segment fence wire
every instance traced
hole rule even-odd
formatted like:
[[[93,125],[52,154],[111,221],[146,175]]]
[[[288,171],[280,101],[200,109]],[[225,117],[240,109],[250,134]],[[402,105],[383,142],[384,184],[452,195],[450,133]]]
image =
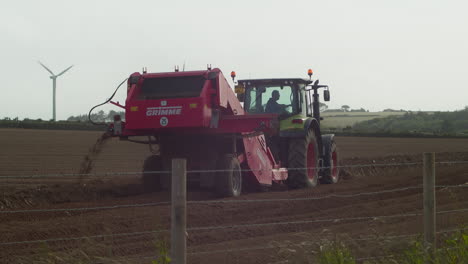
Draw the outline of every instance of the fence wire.
[[[268,223],[246,224],[235,225],[223,226],[196,227],[191,228],[187,228],[187,231],[215,230],[224,229],[229,229],[249,227],[256,227],[273,226],[280,225],[299,224],[303,224],[325,222],[335,222],[333,223],[348,221],[367,220],[371,220],[375,221],[380,219],[393,218],[409,217],[416,216],[422,216],[424,213],[408,213],[406,214],[384,215],[377,216],[359,217],[338,218],[326,219],[303,220],[299,221],[275,222]],[[437,212],[437,214],[444,214],[451,213],[464,212],[468,211],[468,209],[459,209],[455,210],[451,210],[441,211]]]
[[[6,175],[0,176],[0,179],[17,178],[56,178],[87,177],[91,177],[102,176],[106,177],[113,176],[127,176],[132,175],[155,174],[169,174],[173,172],[170,170],[165,170],[163,171],[160,170],[156,171],[148,171],[126,172],[112,172],[92,173],[82,174],[78,173],[52,174],[43,174],[21,175]],[[406,163],[374,163],[370,164],[350,165],[345,165],[335,166],[335,168],[359,168],[382,167],[392,167],[409,166],[422,165],[422,162],[408,162]],[[209,173],[228,172],[231,170],[215,169],[208,170],[187,170],[186,173],[188,174]],[[288,171],[302,170],[315,169],[329,169],[332,167],[303,167],[301,168],[287,168]],[[241,169],[241,172],[246,172],[267,171],[262,169]],[[455,163],[459,163],[463,161],[459,161]]]
[[[126,176],[133,175],[156,174],[169,174],[173,172],[170,170],[158,171],[146,171],[124,172],[112,172],[92,173],[82,174],[78,173],[44,174],[20,175],[0,175],[0,179],[19,178],[54,178],[91,177],[102,176],[106,177],[113,176]],[[342,169],[384,167],[395,167],[408,166],[423,165],[423,162],[407,162],[405,163],[375,163],[369,164],[349,165],[345,165],[335,166],[335,168]],[[209,173],[228,172],[231,170],[214,169],[209,170],[187,170],[187,174]],[[442,161],[434,163],[444,165],[457,164],[468,164],[468,161]],[[302,170],[315,169],[329,169],[332,167],[304,167],[302,168],[287,168],[288,171]],[[262,169],[257,170],[253,169],[241,169],[240,172],[247,172],[266,171]]]
[[[87,236],[74,237],[60,238],[45,239],[39,240],[30,240],[22,241],[6,242],[0,243],[0,245],[6,246],[11,245],[29,244],[40,243],[59,242],[63,241],[82,240],[110,237],[120,237],[149,234],[161,233],[166,232],[170,232],[170,230],[149,230],[151,231],[129,232],[125,233],[103,234]]]
[[[287,225],[304,224],[324,222],[335,222],[333,223],[348,221],[371,220],[375,221],[381,219],[408,217],[420,216],[424,213],[408,213],[406,214],[384,215],[379,216],[357,217],[322,219],[317,219],[297,221],[274,222],[266,223],[242,224],[237,225],[219,226],[193,227],[188,227],[186,231],[204,231],[228,229],[255,227],[275,226],[282,225]],[[22,244],[43,243],[64,241],[90,239],[93,238],[116,237],[130,236],[134,235],[149,234],[167,232],[171,231],[167,229],[168,230],[152,230],[136,232],[126,233],[103,234],[87,236],[63,238],[58,238],[39,240],[32,240],[8,242],[4,242],[0,243],[0,246],[15,245]],[[466,209],[449,210],[436,212],[438,214],[443,214],[463,212],[468,212],[468,208]]]
[[[187,204],[191,205],[196,204],[219,204],[242,203],[257,203],[280,202],[286,202],[307,201],[320,200],[334,198],[350,198],[362,196],[367,196],[399,192],[423,188],[422,184],[421,186],[412,186],[372,192],[363,192],[352,194],[333,194],[317,197],[295,198],[284,198],[262,199],[247,199],[225,200],[215,200],[193,201],[187,201]],[[0,214],[28,213],[49,212],[72,212],[81,211],[104,210],[145,207],[163,205],[171,205],[170,200],[165,202],[144,203],[136,204],[112,205],[106,206],[71,208],[45,209],[36,209],[14,210],[4,210],[0,211]],[[464,184],[462,185],[436,185],[435,187],[439,189],[442,188],[468,188],[468,184]]]

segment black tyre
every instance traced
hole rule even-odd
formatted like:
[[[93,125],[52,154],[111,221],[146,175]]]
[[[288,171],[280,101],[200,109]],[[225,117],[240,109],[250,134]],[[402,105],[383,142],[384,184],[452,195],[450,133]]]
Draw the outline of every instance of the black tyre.
[[[143,168],[143,172],[142,181],[144,189],[148,192],[161,190],[161,180],[162,174],[160,173],[155,173],[155,172],[164,170],[163,169],[163,165],[162,160],[160,156],[152,155],[147,158],[144,163]]]
[[[238,159],[233,155],[225,155],[217,161],[217,170],[221,170],[216,173],[215,182],[215,187],[216,191],[220,196],[225,197],[235,197],[241,195],[242,185],[242,177],[241,168]]]
[[[319,162],[318,161],[319,154],[316,136],[313,130],[309,130],[304,138],[294,138],[289,141],[288,167],[289,169],[287,183],[289,187],[298,188],[313,187],[317,185],[318,181]]]
[[[333,139],[324,146],[325,150],[324,161],[324,167],[323,174],[320,181],[321,183],[330,184],[334,184],[338,182],[339,180],[339,170],[338,165],[339,167],[338,158],[338,153],[337,149],[336,144]]]

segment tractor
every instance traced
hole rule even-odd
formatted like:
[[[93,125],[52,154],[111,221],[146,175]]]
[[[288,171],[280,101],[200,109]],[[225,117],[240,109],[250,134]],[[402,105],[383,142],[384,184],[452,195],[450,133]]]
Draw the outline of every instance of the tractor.
[[[263,189],[274,184],[286,184],[292,188],[315,187],[319,182],[329,184],[338,182],[339,177],[337,148],[333,135],[322,135],[320,130],[319,89],[323,88],[325,101],[331,99],[328,86],[319,84],[319,80],[311,81],[312,71],[309,69],[309,79],[291,78],[238,80],[233,91],[220,69],[208,67],[208,70],[158,73],[136,72],[131,74],[127,81],[127,98],[124,106],[109,99],[111,103],[125,109],[125,122],[118,116],[114,116],[114,122],[107,127],[110,134],[121,139],[150,145],[153,153],[144,161],[142,182],[149,191],[170,189],[171,181],[170,171],[172,158],[185,158],[187,162],[187,185],[197,185],[202,188],[210,189],[223,197],[239,196],[243,188],[252,189]],[[231,72],[231,78],[235,81],[235,73]],[[147,140],[136,140],[143,135]]]
[[[319,182],[329,184],[338,182],[338,153],[333,134],[322,135],[320,128],[320,110],[318,89],[324,88],[324,101],[330,101],[330,93],[327,85],[320,85],[318,80],[311,82],[312,71],[308,70],[309,79],[293,78],[263,79],[250,79],[240,80],[236,86],[236,92],[239,100],[244,103],[244,110],[250,114],[268,114],[273,113],[278,114],[279,124],[279,133],[267,137],[268,145],[275,158],[279,162],[280,166],[288,169],[288,178],[286,182],[292,188],[315,187]],[[235,71],[231,76],[235,79]]]

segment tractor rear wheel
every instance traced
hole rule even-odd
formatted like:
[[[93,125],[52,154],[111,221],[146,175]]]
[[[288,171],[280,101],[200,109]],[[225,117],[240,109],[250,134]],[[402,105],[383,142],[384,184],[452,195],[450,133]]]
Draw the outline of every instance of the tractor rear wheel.
[[[324,165],[325,169],[320,182],[322,183],[329,184],[333,184],[338,182],[339,180],[338,156],[338,152],[337,149],[336,144],[333,139],[328,144],[324,146],[325,150],[325,154]]]
[[[161,190],[161,181],[160,181],[163,176],[161,173],[157,173],[158,171],[162,171],[163,165],[163,163],[161,157],[156,155],[152,155],[147,158],[144,162],[143,169],[142,181],[144,189],[148,192]]]
[[[319,156],[318,147],[316,136],[313,130],[308,130],[305,138],[294,138],[289,141],[288,167],[290,168],[288,175],[287,183],[289,187],[296,188],[313,187],[317,185],[318,179],[319,164],[318,159]]]
[[[215,185],[216,192],[220,195],[224,197],[235,197],[241,195],[242,185],[242,174],[240,164],[237,158],[233,155],[225,155],[217,161],[217,170],[220,171],[216,173],[215,180]]]

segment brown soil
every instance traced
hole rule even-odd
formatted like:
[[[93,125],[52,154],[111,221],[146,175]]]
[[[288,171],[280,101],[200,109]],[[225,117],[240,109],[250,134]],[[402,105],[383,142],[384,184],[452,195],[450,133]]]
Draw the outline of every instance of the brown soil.
[[[348,243],[358,257],[383,255],[402,246],[409,238],[403,237],[391,239],[387,237],[420,233],[422,229],[422,216],[414,216],[349,220],[348,218],[420,213],[422,208],[422,189],[411,189],[396,192],[341,198],[332,198],[317,200],[295,200],[272,202],[218,203],[188,204],[188,227],[192,228],[335,219],[330,221],[259,226],[250,226],[188,231],[188,263],[305,263],[306,258],[314,255],[319,245],[335,239]],[[121,208],[102,210],[19,213],[0,213],[0,263],[74,263],[67,259],[87,259],[91,263],[150,263],[156,254],[155,240],[167,239],[168,233],[126,235],[42,243],[1,245],[8,242],[118,234],[154,230],[166,230],[170,228],[170,205],[163,204],[155,206]],[[0,210],[72,208],[163,202],[170,201],[170,193],[144,193],[140,183],[140,171],[145,157],[149,155],[148,146],[109,139],[99,156],[93,156],[94,165],[89,176],[82,180],[75,175],[60,175],[32,178],[0,178]],[[83,158],[100,134],[94,132],[25,130],[0,129],[0,176],[21,176],[74,173],[79,172]],[[343,137],[337,139],[343,165],[404,163],[421,162],[421,152],[437,151],[437,161],[468,161],[468,139],[428,139],[360,138]],[[422,185],[422,167],[418,165],[393,167],[350,168],[343,170],[341,183],[334,185],[322,185],[312,189],[292,190],[280,188],[266,192],[248,193],[231,200],[288,199],[321,197],[333,194],[353,194]],[[468,188],[438,188],[437,193],[437,211],[468,209]],[[468,164],[437,164],[437,185],[468,184]],[[437,230],[445,230],[467,225],[468,212],[455,212],[437,215]],[[227,201],[202,190],[191,190],[188,194],[189,200]],[[135,172],[111,177],[109,172]]]

